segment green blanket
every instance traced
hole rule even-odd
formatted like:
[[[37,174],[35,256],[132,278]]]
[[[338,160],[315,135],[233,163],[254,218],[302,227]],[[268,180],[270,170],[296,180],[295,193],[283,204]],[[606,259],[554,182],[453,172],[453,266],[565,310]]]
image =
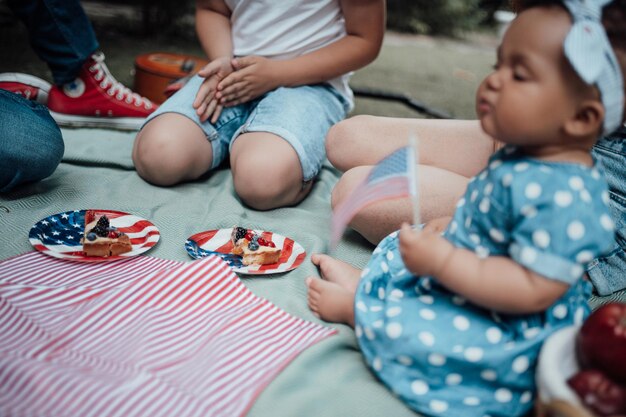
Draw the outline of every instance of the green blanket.
[[[0,196],[0,260],[33,250],[28,240],[29,229],[37,221],[52,214],[70,210],[93,208],[120,210],[138,215],[151,221],[160,229],[161,241],[145,255],[181,261],[191,261],[184,248],[186,238],[200,231],[241,225],[251,228],[269,230],[293,238],[307,250],[307,259],[298,269],[284,274],[242,279],[244,284],[252,291],[293,315],[312,321],[318,321],[307,308],[305,277],[318,273],[309,260],[311,253],[327,251],[330,219],[330,193],[338,178],[338,172],[329,165],[325,165],[309,197],[298,206],[262,212],[244,207],[234,193],[231,174],[227,169],[221,169],[199,181],[170,188],[153,187],[142,180],[135,173],[130,156],[134,134],[114,131],[78,129],[63,131],[66,147],[63,162],[49,179],[20,188],[17,192]],[[367,368],[359,351],[353,331],[348,326],[334,325],[340,333],[312,347],[299,356],[264,390],[249,412],[249,417],[366,416],[415,416],[412,412],[380,383]],[[355,233],[348,232],[333,255],[358,267],[364,267],[373,248]],[[603,299],[595,298],[591,301],[595,305],[614,299],[626,300],[626,293],[622,292]]]

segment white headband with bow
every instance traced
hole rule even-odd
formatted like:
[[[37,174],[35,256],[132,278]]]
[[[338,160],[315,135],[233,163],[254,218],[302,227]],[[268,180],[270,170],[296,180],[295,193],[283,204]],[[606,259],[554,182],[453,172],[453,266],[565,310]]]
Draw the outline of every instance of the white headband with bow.
[[[602,13],[602,8],[614,0],[563,0],[563,3],[570,13],[573,20],[573,25],[564,42],[564,49],[565,55],[575,70],[585,83],[597,86],[600,92],[605,111],[603,130],[604,135],[610,133],[621,125],[624,106],[624,89],[623,80],[619,64],[610,43],[601,21]]]

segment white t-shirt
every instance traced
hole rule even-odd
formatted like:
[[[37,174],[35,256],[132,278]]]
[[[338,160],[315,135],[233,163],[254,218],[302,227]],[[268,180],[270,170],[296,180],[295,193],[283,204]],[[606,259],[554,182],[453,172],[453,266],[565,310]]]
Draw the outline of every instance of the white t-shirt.
[[[232,38],[235,56],[257,55],[272,59],[287,59],[299,56],[320,48],[345,36],[345,23],[338,0],[224,0],[231,11]],[[354,97],[348,85],[351,73],[327,81],[352,103]]]

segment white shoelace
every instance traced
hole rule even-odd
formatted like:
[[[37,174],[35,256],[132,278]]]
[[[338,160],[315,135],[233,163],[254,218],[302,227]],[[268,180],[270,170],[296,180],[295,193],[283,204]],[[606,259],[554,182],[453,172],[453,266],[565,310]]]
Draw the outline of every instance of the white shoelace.
[[[146,109],[150,109],[153,105],[151,101],[134,92],[115,79],[113,75],[109,72],[108,68],[104,62],[104,54],[100,53],[92,54],[92,59],[94,60],[94,64],[89,67],[89,71],[95,74],[94,78],[100,83],[100,87],[107,90],[107,94],[114,96],[118,100],[125,100],[126,103],[130,104],[134,102],[135,106],[140,107],[142,104]]]

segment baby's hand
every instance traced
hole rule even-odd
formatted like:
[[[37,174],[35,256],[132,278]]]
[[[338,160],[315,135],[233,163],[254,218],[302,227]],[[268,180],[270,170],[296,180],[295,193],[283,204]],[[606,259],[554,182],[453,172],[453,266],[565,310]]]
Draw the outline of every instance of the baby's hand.
[[[233,106],[250,101],[279,86],[277,79],[276,61],[258,56],[245,56],[247,57],[237,58],[232,60],[232,65],[235,71],[222,80],[217,87],[218,91],[216,95],[221,105],[228,107]]]
[[[452,218],[448,216],[434,219],[429,221],[430,222],[425,223],[423,230],[427,231],[431,231],[435,233],[443,233],[446,229]]]
[[[417,230],[412,229],[408,224],[404,223],[399,233],[399,251],[408,270],[417,275],[429,275],[436,276],[443,268],[450,255],[454,249],[452,245],[439,234],[439,232],[431,229]]]
[[[229,57],[221,57],[212,61],[197,73],[205,78],[196,95],[193,105],[201,121],[205,121],[211,117],[211,122],[215,123],[219,117],[222,107],[215,95],[217,86],[220,81],[234,71]]]

